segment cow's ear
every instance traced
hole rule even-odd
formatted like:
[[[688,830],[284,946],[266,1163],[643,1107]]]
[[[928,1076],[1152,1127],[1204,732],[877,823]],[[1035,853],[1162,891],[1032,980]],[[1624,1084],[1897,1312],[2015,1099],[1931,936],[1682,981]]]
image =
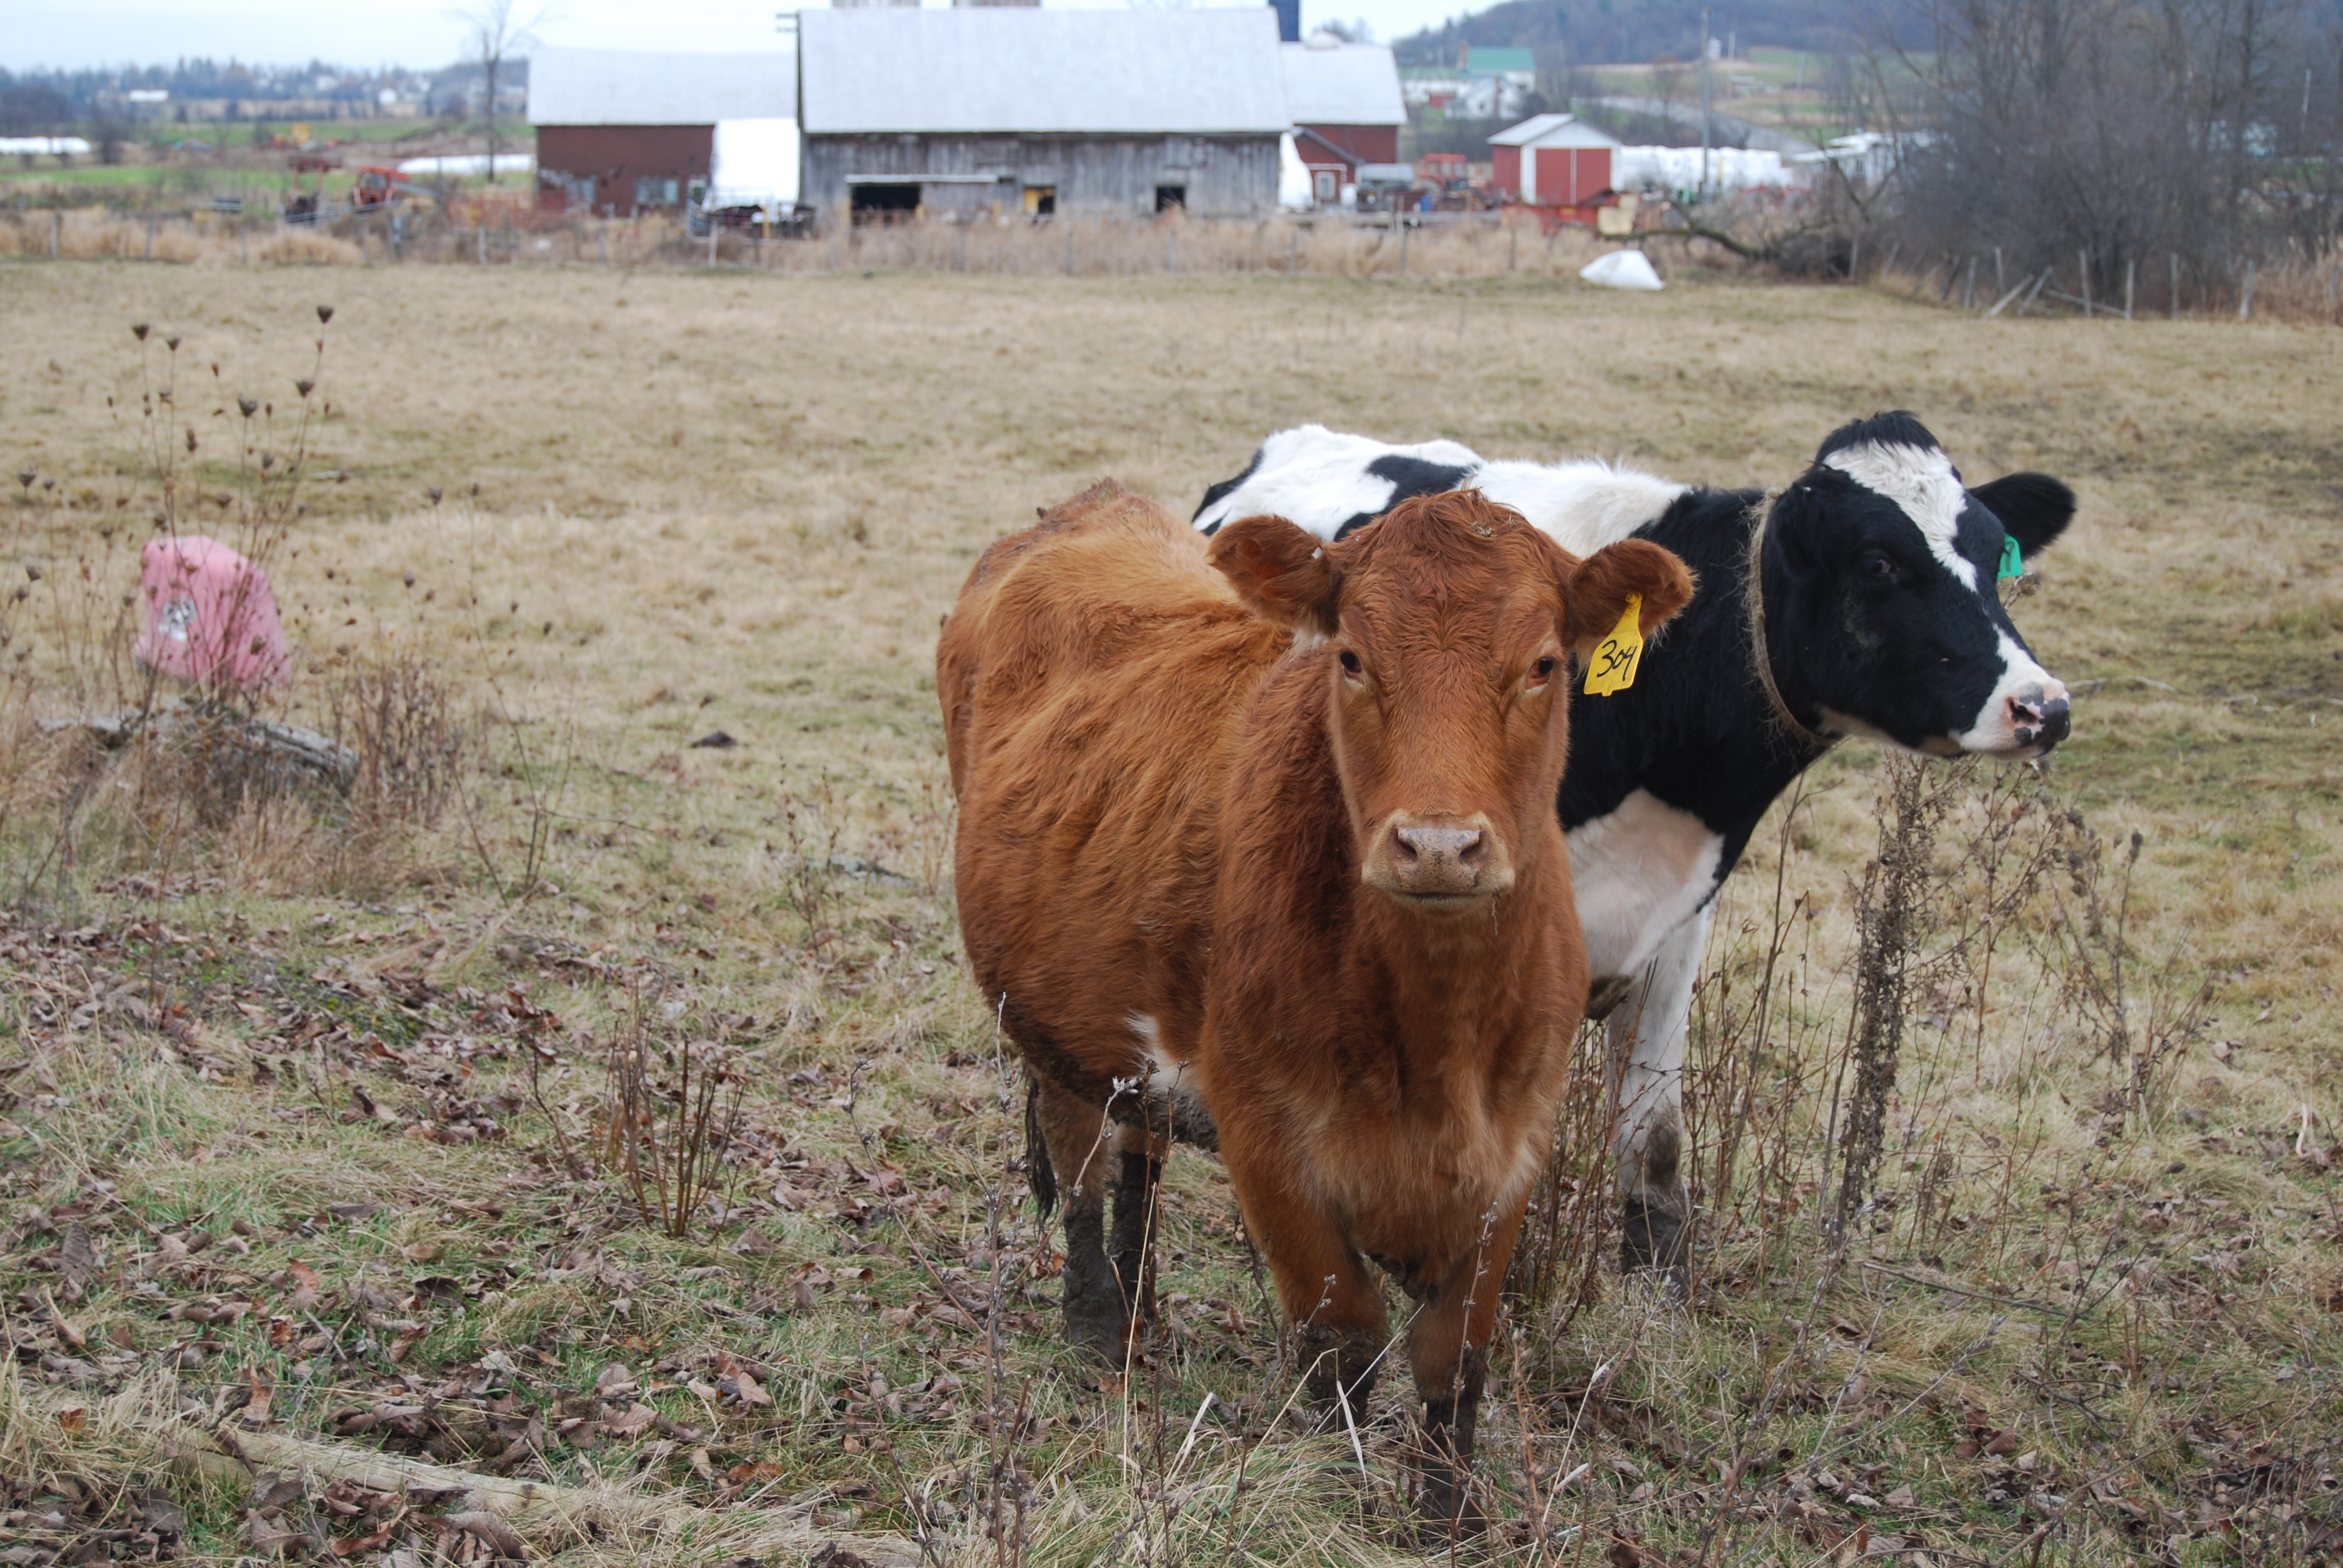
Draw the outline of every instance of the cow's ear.
[[[1569,635],[1582,659],[1590,658],[1597,645],[1614,629],[1625,613],[1630,595],[1640,596],[1639,633],[1648,638],[1689,602],[1696,586],[1692,573],[1674,553],[1646,540],[1628,539],[1604,548],[1579,563],[1568,584]]]
[[[1776,553],[1795,576],[1805,577],[1819,570],[1820,558],[1826,554],[1825,519],[1831,516],[1829,501],[1842,501],[1849,481],[1836,470],[1817,466],[1773,499],[1765,526],[1767,549]]]
[[[1322,542],[1286,518],[1272,516],[1252,516],[1226,524],[1212,538],[1209,549],[1210,563],[1228,578],[1241,599],[1258,614],[1277,624],[1331,637],[1335,630],[1339,574]]]
[[[2066,529],[2077,507],[2072,488],[2049,475],[2021,471],[1973,488],[1972,494],[2000,519],[2008,534],[2028,556],[2050,546]]]

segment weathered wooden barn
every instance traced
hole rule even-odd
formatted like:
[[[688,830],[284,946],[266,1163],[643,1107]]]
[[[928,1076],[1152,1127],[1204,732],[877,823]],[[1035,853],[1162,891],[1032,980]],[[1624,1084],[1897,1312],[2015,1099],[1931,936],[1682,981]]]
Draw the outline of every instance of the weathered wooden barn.
[[[1241,216],[1276,209],[1282,135],[1290,125],[1281,72],[1277,12],[1266,5],[1239,9],[1114,11],[984,7],[812,9],[799,15],[802,199],[830,222],[926,213],[1137,215],[1181,207],[1202,216]]]
[[[528,116],[536,130],[540,198],[548,205],[626,217],[641,211],[674,210],[699,197],[710,177],[718,123],[790,121],[796,114],[796,56],[789,52],[730,55],[545,48],[530,56]]]

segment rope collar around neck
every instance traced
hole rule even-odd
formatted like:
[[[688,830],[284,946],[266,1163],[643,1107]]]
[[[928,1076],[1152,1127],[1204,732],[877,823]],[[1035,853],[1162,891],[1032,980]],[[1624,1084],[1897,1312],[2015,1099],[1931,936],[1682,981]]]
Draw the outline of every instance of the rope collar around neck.
[[[1762,582],[1762,563],[1773,496],[1767,494],[1752,508],[1755,519],[1751,537],[1746,594],[1749,615],[1753,662],[1756,675],[1781,725],[1817,755],[1834,747],[1835,739],[1817,733],[1800,720],[1783,699],[1771,664]]]

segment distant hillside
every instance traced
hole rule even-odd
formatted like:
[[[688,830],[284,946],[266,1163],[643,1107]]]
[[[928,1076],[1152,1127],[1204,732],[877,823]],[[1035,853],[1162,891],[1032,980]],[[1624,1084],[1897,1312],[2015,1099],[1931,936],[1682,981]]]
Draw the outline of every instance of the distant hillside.
[[[1488,9],[1402,39],[1393,45],[1402,65],[1432,65],[1454,61],[1459,45],[1558,48],[1570,65],[1645,63],[1664,54],[1685,61],[1698,56],[1702,5],[1696,0],[1508,0]],[[1847,47],[1852,7],[1841,0],[1735,0],[1732,5],[1713,5],[1712,26],[1718,39],[1735,33],[1740,47],[1774,46],[1827,53]]]

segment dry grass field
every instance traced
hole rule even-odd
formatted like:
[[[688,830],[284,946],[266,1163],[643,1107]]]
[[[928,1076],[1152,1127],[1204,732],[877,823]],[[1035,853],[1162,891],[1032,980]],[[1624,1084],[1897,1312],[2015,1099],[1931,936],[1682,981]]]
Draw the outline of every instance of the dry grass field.
[[[1104,474],[1184,509],[1272,429],[1305,420],[1508,456],[1613,455],[1683,479],[1779,485],[1848,417],[1911,407],[1973,478],[2039,467],[2076,485],[2082,510],[2016,613],[2045,662],[2078,689],[2075,737],[2046,772],[1889,764],[1865,746],[1826,758],[1731,881],[1697,1011],[1691,1085],[1704,1255],[1689,1306],[1606,1271],[1596,1225],[1546,1227],[1543,1287],[1508,1311],[1479,1464],[1493,1529],[1455,1558],[1529,1563],[2307,1563],[2343,1553],[2338,943],[2343,937],[2343,335],[2270,325],[1973,318],[1891,294],[1687,276],[1661,297],[1620,297],[1552,279],[1013,276],[0,264],[0,565],[9,584],[0,657],[0,1561],[389,1561],[1356,1563],[1417,1560],[1399,1377],[1354,1433],[1313,1426],[1214,1162],[1174,1158],[1161,1229],[1161,1325],[1145,1362],[1103,1374],[1057,1340],[1055,1257],[1023,1189],[1021,1088],[960,963],[932,650],[937,622],[985,541]],[[159,741],[101,752],[69,721],[138,706],[118,614],[156,514],[234,519],[254,492],[238,431],[282,473],[321,336],[297,515],[271,558],[297,668],[274,714],[362,743],[353,792],[236,797]],[[1896,788],[1933,847],[1878,1191],[1840,1256],[1825,1241],[1865,879]]]

